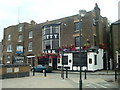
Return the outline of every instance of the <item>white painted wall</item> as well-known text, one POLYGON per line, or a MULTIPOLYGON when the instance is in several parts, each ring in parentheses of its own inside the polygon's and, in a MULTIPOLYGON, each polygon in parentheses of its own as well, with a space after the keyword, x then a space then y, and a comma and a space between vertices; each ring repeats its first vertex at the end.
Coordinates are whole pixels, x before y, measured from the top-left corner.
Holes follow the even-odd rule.
MULTIPOLYGON (((103 49, 99 49, 98 51, 99 51, 98 55, 96 52, 88 52, 87 54, 87 70, 90 71, 100 70, 103 69, 103 49), (94 55, 97 55, 97 65, 95 65, 95 62, 94 55), (93 63, 89 64, 89 58, 93 59, 92 60, 92 62, 93 63)), ((70 70, 72 70, 73 60, 73 54, 71 53, 65 53, 64 56, 68 56, 68 61, 68 65, 64 65, 64 67, 70 67, 69 71, 70 70), (71 61, 70 63, 69 61, 70 59, 71 61)), ((74 65, 73 70, 80 70, 80 67, 78 66, 79 67, 75 66, 74 65)), ((60 57, 60 63, 58 63, 58 66, 62 66, 62 61, 60 57)), ((82 70, 85 70, 86 68, 86 67, 82 67, 82 70)))
POLYGON ((68 56, 68 61, 68 65, 64 65, 64 67, 70 67, 69 71, 70 70, 72 70, 73 58, 73 54, 71 53, 65 53, 64 56, 68 56), (69 61, 70 59, 71 61, 70 63, 69 61))
POLYGON ((103 69, 103 49, 99 49, 98 51, 100 52, 98 54, 94 52, 88 52, 88 54, 86 55, 88 55, 87 59, 88 67, 88 71, 92 71, 99 70, 103 69), (97 55, 97 65, 95 65, 95 61, 94 56, 97 55), (90 65, 89 61, 90 57, 92 59, 92 63, 90 65))

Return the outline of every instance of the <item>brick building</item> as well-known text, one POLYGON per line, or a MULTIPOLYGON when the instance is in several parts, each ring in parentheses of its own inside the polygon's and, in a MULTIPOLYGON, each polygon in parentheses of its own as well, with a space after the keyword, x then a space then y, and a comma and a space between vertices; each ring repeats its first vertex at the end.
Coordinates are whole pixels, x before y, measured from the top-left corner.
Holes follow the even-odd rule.
MULTIPOLYGON (((111 24, 110 31, 110 51, 111 57, 115 63, 114 64, 115 67, 118 62, 118 53, 120 55, 120 38, 119 40, 120 32, 120 20, 117 21, 111 24)), ((119 56, 119 57, 120 57, 120 56, 119 56)))
POLYGON ((2 42, 0 42, 0 63, 2 63, 2 49, 3 47, 2 42))
POLYGON ((82 47, 86 45, 92 47, 99 46, 100 41, 101 42, 107 44, 107 39, 103 39, 106 38, 107 38, 108 26, 107 18, 100 15, 100 9, 96 3, 94 10, 87 12, 86 13, 85 17, 82 18, 82 23, 81 25, 79 14, 59 19, 51 21, 47 21, 43 23, 38 24, 33 21, 32 19, 31 23, 20 23, 16 25, 12 26, 10 26, 4 29, 4 33, 3 46, 4 44, 3 51, 3 57, 4 63, 10 64, 15 63, 28 63, 32 65, 34 64, 32 63, 38 64, 39 62, 38 58, 37 57, 41 55, 43 52, 46 53, 56 53, 59 47, 66 46, 66 45, 70 46, 71 45, 75 45, 75 46, 78 51, 79 47, 79 43, 80 43, 79 39, 80 33, 79 35, 79 30, 82 26, 82 47))

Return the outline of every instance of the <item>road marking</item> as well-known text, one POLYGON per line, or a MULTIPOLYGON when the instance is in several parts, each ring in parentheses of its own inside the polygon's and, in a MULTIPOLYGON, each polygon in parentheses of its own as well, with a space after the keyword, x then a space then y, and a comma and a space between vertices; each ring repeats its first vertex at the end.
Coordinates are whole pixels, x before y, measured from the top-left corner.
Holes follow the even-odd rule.
POLYGON ((104 86, 96 83, 91 83, 93 84, 104 88, 108 88, 104 86))

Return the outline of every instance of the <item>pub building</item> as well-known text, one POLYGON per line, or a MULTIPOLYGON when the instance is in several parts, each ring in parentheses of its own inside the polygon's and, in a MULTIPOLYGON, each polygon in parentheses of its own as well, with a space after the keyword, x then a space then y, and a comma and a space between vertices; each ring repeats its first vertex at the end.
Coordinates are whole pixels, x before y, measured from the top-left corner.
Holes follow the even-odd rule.
MULTIPOLYGON (((20 23, 16 25, 10 26, 6 28, 4 28, 3 49, 3 63, 8 64, 14 64, 13 60, 19 63, 20 62, 29 64, 31 66, 41 64, 48 64, 54 68, 52 69, 58 69, 58 63, 61 63, 61 59, 63 54, 61 54, 61 50, 64 52, 68 51, 71 52, 79 51, 79 46, 80 42, 82 44, 82 48, 85 49, 85 48, 98 47, 100 43, 104 43, 106 45, 108 44, 107 41, 108 40, 103 38, 109 38, 107 37, 108 29, 108 22, 106 17, 102 17, 100 13, 100 9, 97 4, 96 4, 93 10, 86 12, 85 18, 84 16, 82 19, 82 24, 81 26, 80 17, 78 14, 62 18, 50 21, 48 21, 38 24, 34 21, 33 20, 29 23, 23 22, 25 23, 20 23), (79 31, 82 26, 82 43, 79 39, 80 36, 79 31), (20 60, 19 62, 16 60, 20 60)), ((104 51, 106 50, 108 49, 104 49, 104 51)), ((107 61, 103 61, 103 63, 105 62, 107 61)))

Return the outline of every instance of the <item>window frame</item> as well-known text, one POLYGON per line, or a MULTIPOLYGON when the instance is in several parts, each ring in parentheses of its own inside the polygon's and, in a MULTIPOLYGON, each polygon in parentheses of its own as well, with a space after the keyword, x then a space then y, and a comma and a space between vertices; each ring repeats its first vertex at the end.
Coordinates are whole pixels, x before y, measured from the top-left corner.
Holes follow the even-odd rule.
POLYGON ((22 24, 20 27, 19 25, 19 32, 22 32, 23 28, 22 24))
POLYGON ((23 39, 22 35, 19 35, 18 38, 18 42, 22 42, 23 40, 23 39))
POLYGON ((10 57, 11 59, 10 55, 7 55, 7 64, 10 64, 10 57), (8 59, 8 57, 9 57, 9 58, 8 59))
POLYGON ((30 42, 28 44, 28 51, 31 52, 33 48, 33 44, 34 43, 30 42))
POLYGON ((29 39, 33 38, 33 31, 30 31, 29 34, 29 39))
POLYGON ((17 51, 23 52, 23 46, 21 45, 17 45, 16 50, 17 51))
POLYGON ((7 46, 7 52, 12 52, 12 45, 10 44, 8 45, 7 46))
POLYGON ((8 41, 12 40, 11 39, 11 34, 8 34, 8 41))

